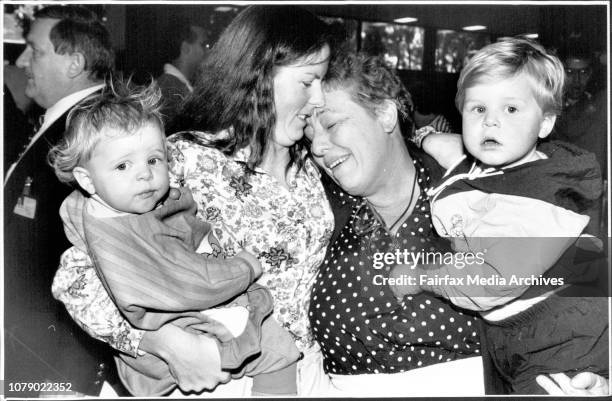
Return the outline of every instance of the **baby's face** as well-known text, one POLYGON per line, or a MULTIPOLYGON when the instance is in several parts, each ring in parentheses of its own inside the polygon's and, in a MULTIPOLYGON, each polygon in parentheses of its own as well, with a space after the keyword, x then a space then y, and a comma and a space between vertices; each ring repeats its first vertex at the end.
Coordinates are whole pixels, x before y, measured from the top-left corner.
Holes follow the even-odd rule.
POLYGON ((498 167, 509 167, 538 159, 536 152, 537 139, 546 137, 552 129, 555 120, 554 116, 544 114, 533 94, 532 86, 525 74, 520 74, 514 77, 481 82, 467 89, 462 111, 463 127, 463 141, 468 152, 477 159, 486 165, 498 167))
POLYGON ((153 210, 169 189, 168 166, 165 148, 165 136, 159 127, 155 124, 147 123, 138 129, 135 133, 127 135, 115 132, 108 128, 102 128, 109 137, 104 139, 95 147, 92 157, 86 167, 89 171, 97 195, 112 208, 122 212, 140 214, 153 210))

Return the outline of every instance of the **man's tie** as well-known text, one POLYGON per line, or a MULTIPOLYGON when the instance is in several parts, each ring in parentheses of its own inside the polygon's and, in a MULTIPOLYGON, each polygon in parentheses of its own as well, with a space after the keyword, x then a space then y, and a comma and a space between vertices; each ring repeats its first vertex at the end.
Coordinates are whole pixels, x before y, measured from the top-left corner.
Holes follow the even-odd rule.
POLYGON ((35 124, 31 134, 29 135, 23 143, 23 145, 18 154, 16 158, 9 168, 5 173, 5 177, 4 184, 5 184, 15 168, 17 164, 21 159, 25 153, 28 149, 33 138, 43 125, 44 121, 45 114, 41 114, 37 120, 37 124, 35 124))

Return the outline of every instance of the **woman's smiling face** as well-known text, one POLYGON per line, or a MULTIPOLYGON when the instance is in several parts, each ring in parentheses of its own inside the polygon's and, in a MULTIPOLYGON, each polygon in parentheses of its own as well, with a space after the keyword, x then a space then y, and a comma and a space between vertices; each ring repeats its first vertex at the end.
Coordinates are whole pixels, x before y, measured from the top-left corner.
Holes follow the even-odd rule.
POLYGON ((324 105, 322 89, 322 80, 327 71, 330 53, 330 47, 325 45, 320 51, 293 64, 275 68, 274 83, 274 101, 276 113, 276 121, 273 140, 277 145, 284 147, 291 147, 302 138, 307 118, 311 116, 315 107, 320 107, 324 105))
POLYGON ((325 107, 319 111, 310 119, 311 123, 306 130, 306 134, 312 143, 311 149, 315 162, 346 191, 352 195, 367 196, 375 191, 384 178, 384 161, 387 150, 389 136, 385 131, 378 116, 355 102, 347 90, 339 89, 325 91, 325 107))

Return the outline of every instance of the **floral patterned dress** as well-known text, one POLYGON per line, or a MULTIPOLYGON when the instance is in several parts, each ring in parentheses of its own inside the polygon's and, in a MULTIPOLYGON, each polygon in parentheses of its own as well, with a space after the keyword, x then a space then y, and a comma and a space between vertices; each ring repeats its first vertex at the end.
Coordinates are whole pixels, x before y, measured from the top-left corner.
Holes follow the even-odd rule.
MULTIPOLYGON (((294 166, 288 172, 288 188, 261 169, 249 170, 246 165, 249 155, 249 148, 241 149, 232 156, 227 156, 218 150, 204 146, 186 138, 187 134, 170 138, 169 150, 171 185, 189 187, 198 206, 198 216, 211 224, 221 247, 215 251, 231 257, 243 248, 256 255, 262 264, 264 272, 257 282, 270 289, 274 299, 274 316, 293 337, 302 352, 315 344, 309 325, 308 315, 310 292, 318 270, 318 266, 322 263, 333 227, 333 215, 321 184, 319 171, 309 159, 300 171, 294 166)), ((113 303, 106 301, 108 297, 88 260, 71 248, 63 258, 53 285, 54 296, 65 304, 72 317, 94 337, 107 342, 117 349, 133 355, 143 334, 125 322, 113 303), (89 268, 94 274, 87 274, 89 268)))

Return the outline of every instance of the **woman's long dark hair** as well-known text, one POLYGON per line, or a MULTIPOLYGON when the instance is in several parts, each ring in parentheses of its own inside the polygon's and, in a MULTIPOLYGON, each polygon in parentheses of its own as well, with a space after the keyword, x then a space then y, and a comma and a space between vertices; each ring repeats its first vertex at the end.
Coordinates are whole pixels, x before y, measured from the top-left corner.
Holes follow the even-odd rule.
MULTIPOLYGON (((302 8, 291 6, 250 6, 239 14, 224 31, 204 62, 192 95, 187 100, 170 128, 172 132, 189 130, 202 131, 209 133, 201 142, 230 154, 249 144, 252 150, 247 166, 251 169, 260 164, 276 124, 273 87, 274 67, 289 65, 301 59, 313 56, 332 40, 329 27, 315 16, 302 8)), ((291 148, 291 163, 302 164, 300 143, 291 148)))

